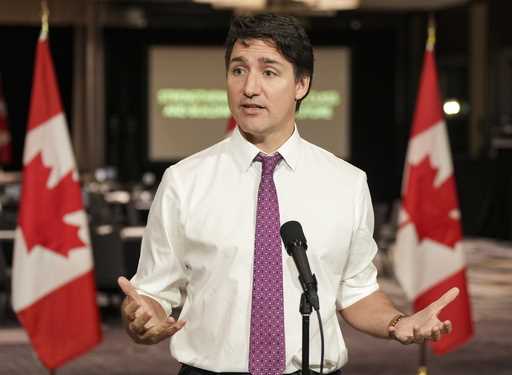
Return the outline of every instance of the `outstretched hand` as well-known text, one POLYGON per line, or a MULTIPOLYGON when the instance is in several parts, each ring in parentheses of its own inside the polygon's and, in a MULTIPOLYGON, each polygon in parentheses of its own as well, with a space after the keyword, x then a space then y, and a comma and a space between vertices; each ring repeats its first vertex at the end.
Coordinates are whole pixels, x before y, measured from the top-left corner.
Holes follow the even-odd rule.
POLYGON ((438 315, 444 307, 445 307, 455 299, 459 293, 459 288, 452 288, 424 309, 410 316, 402 318, 395 327, 389 327, 389 335, 403 344, 422 343, 426 340, 431 340, 436 341, 440 340, 442 336, 451 332, 452 328, 452 323, 448 320, 443 322, 438 319, 438 315))
POLYGON ((127 278, 123 277, 118 277, 118 284, 127 297, 123 303, 121 311, 126 330, 131 338, 136 342, 142 344, 155 344, 173 335, 182 328, 186 322, 181 320, 176 321, 173 317, 168 317, 163 308, 156 301, 149 297, 138 294, 136 290, 127 278))

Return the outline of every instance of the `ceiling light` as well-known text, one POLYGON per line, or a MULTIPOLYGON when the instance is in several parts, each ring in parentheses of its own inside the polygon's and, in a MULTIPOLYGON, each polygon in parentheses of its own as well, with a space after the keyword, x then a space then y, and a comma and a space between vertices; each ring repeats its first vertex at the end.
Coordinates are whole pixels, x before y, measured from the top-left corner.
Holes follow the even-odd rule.
POLYGON ((460 113, 461 109, 461 106, 458 100, 454 99, 451 99, 444 102, 443 109, 444 113, 448 116, 454 116, 460 113))
POLYGON ((250 9, 263 9, 266 4, 266 0, 194 0, 195 2, 202 3, 210 3, 213 7, 218 8, 227 8, 250 9))
POLYGON ((305 4, 309 7, 316 10, 345 10, 358 8, 360 5, 360 0, 298 0, 305 4))

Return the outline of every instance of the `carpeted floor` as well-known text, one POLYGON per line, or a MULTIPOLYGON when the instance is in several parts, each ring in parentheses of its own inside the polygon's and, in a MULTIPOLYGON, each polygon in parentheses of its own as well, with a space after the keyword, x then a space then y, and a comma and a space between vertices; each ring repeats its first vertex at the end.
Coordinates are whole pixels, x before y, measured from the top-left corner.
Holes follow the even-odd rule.
MULTIPOLYGON (((469 266, 470 293, 472 298, 476 331, 474 338, 467 345, 452 353, 441 357, 429 355, 429 375, 512 375, 512 248, 485 241, 466 241, 465 248, 469 266)), ((155 346, 140 346, 133 344, 123 332, 116 314, 105 311, 104 340, 96 349, 61 368, 56 373, 60 375, 131 374, 161 374, 176 375, 180 365, 170 357, 167 341, 155 346)), ((415 346, 403 346, 395 342, 380 340, 360 334, 344 324, 343 330, 349 349, 349 362, 344 370, 344 374, 359 375, 389 375, 416 374, 419 348, 415 346)), ((23 332, 12 320, 6 320, 0 327, 0 374, 48 374, 35 358, 23 332)), ((406 302, 400 288, 391 278, 381 278, 381 287, 389 293, 396 304, 405 308, 406 302)))

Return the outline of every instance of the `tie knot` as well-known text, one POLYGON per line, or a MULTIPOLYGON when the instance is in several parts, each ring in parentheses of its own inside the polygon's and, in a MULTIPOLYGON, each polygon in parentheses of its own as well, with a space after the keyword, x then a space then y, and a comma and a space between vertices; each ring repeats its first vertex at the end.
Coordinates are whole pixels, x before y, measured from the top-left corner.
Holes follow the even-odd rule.
POLYGON ((255 157, 255 161, 258 161, 262 163, 262 174, 268 174, 272 175, 276 166, 277 166, 282 159, 282 158, 281 154, 277 153, 271 156, 265 156, 264 154, 260 153, 255 157))

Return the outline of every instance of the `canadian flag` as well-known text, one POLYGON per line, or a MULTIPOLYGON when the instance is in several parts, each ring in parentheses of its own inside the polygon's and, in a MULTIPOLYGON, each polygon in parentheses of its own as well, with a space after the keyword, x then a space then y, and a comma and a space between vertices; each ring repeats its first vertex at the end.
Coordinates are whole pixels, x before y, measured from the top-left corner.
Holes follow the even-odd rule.
POLYGON ((100 323, 95 291, 92 256, 88 231, 87 219, 83 206, 77 172, 66 123, 62 108, 46 33, 42 31, 37 46, 30 111, 23 161, 23 181, 18 223, 16 231, 12 283, 12 304, 18 318, 28 333, 33 347, 44 366, 50 369, 54 369, 95 346, 101 339, 100 323))
POLYGON ((2 82, 0 76, 0 164, 3 165, 9 164, 12 160, 11 139, 8 125, 7 108, 5 100, 3 96, 2 87, 2 82))
POLYGON ((402 199, 396 245, 394 249, 395 269, 396 275, 409 299, 413 301, 415 312, 423 309, 452 287, 459 287, 460 295, 440 313, 439 320, 450 320, 453 325, 452 333, 443 337, 440 341, 432 343, 433 351, 438 354, 446 353, 467 341, 474 334, 466 278, 466 267, 461 244, 462 239, 458 201, 446 126, 443 116, 432 40, 427 45, 416 108, 407 154, 402 189, 402 199))

